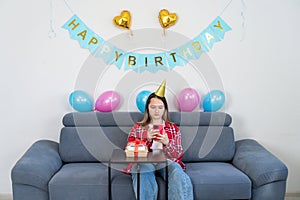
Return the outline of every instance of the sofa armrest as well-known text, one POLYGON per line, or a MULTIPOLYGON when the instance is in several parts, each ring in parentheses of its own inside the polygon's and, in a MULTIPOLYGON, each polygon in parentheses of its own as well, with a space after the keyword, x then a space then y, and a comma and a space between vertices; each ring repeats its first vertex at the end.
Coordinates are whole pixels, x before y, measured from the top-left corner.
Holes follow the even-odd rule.
POLYGON ((48 183, 52 177, 62 166, 62 162, 58 152, 58 143, 53 141, 47 140, 39 140, 32 145, 16 163, 11 172, 11 178, 13 184, 21 184, 34 186, 48 192, 48 183))
POLYGON ((245 139, 243 140, 236 141, 236 151, 233 160, 233 165, 245 173, 252 181, 253 187, 256 188, 262 185, 273 182, 278 181, 284 181, 287 179, 288 171, 286 165, 260 144, 256 141, 251 139, 245 139))

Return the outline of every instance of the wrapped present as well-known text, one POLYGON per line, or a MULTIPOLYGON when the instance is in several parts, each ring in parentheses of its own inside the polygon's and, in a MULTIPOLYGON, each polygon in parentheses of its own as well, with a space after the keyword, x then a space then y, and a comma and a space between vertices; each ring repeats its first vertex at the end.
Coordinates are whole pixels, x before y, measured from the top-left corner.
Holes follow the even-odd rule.
POLYGON ((127 158, 128 157, 147 157, 148 151, 148 149, 146 145, 143 141, 137 139, 133 141, 127 143, 125 150, 127 158))

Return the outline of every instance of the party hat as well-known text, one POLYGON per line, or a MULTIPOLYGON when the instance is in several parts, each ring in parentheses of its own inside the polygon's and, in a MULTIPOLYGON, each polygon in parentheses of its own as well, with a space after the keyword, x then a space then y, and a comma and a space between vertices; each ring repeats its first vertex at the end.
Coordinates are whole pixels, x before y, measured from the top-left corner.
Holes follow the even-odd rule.
POLYGON ((166 80, 164 80, 156 91, 155 94, 160 97, 164 97, 165 94, 166 80))

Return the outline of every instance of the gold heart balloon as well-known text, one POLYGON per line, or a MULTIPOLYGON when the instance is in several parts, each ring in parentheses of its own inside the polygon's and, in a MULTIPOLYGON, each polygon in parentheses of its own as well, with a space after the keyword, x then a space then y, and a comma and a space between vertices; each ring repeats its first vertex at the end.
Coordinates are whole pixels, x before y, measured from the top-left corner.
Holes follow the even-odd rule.
POLYGON ((158 18, 159 18, 160 23, 162 27, 163 28, 167 28, 175 24, 177 20, 178 17, 177 17, 176 13, 169 13, 169 11, 165 9, 161 9, 163 10, 160 10, 158 18))
POLYGON ((114 22, 116 26, 127 29, 130 29, 131 23, 131 16, 129 11, 125 10, 122 11, 120 16, 115 16, 113 20, 113 22, 114 22))

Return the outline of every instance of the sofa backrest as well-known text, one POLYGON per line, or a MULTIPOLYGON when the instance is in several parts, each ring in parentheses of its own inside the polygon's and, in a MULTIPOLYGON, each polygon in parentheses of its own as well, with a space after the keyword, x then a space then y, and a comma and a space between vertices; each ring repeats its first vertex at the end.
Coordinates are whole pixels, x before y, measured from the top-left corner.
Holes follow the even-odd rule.
MULTIPOLYGON (((139 112, 74 112, 66 114, 63 118, 63 123, 64 127, 61 129, 59 149, 61 157, 64 162, 95 162, 99 161, 104 162, 108 161, 113 149, 118 148, 124 149, 126 144, 129 131, 135 122, 139 121, 143 118, 143 114, 139 112)), ((210 113, 204 112, 171 112, 170 115, 172 121, 179 126, 182 136, 182 143, 185 153, 182 161, 186 162, 211 161, 230 161, 233 157, 235 151, 233 130, 230 126, 232 120, 230 115, 222 112, 214 112, 210 113)))

